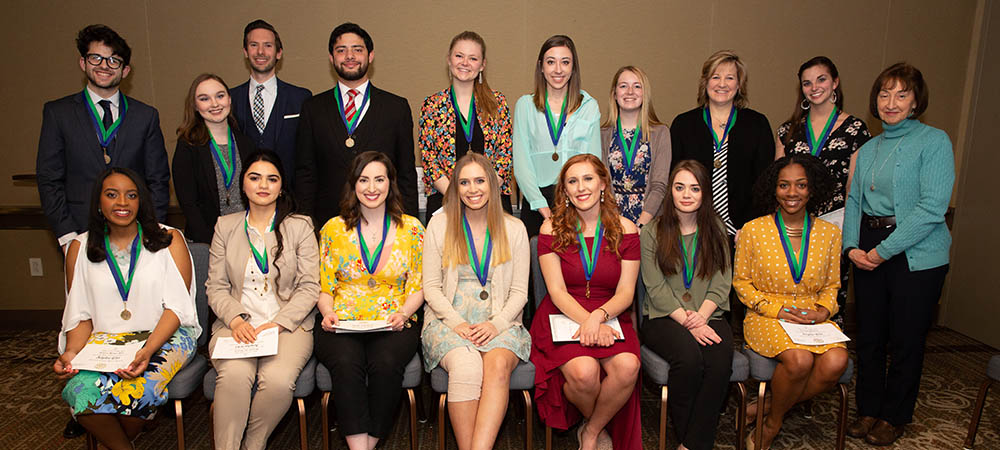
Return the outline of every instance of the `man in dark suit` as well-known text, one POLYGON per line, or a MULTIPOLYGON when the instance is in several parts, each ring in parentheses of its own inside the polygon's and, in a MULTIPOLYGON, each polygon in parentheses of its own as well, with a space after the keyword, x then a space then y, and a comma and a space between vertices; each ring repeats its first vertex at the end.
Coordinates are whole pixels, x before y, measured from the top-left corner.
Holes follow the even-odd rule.
POLYGON ((233 111, 240 129, 245 135, 254 141, 257 148, 274 150, 279 156, 285 168, 286 178, 283 183, 289 189, 294 185, 295 161, 295 139, 299 115, 303 102, 313 96, 309 90, 286 83, 276 77, 276 64, 282 58, 283 48, 279 34, 269 22, 259 19, 251 22, 244 28, 243 49, 251 69, 250 80, 230 90, 233 111))
POLYGON ((418 212, 415 163, 411 113, 407 100, 372 86, 368 77, 368 69, 374 58, 372 39, 368 33, 355 23, 344 23, 335 28, 331 34, 328 46, 330 61, 338 75, 338 83, 334 88, 314 96, 303 104, 297 133, 296 174, 295 194, 301 211, 311 215, 318 229, 329 219, 340 214, 340 203, 352 160, 356 154, 370 150, 385 153, 392 161, 397 171, 397 182, 401 195, 405 212, 416 217, 418 212))
POLYGON ((88 79, 85 90, 45 103, 36 163, 36 174, 41 205, 60 244, 63 248, 88 226, 92 187, 99 174, 109 167, 124 167, 134 170, 143 177, 151 192, 157 220, 165 223, 169 197, 169 167, 157 110, 120 92, 119 86, 123 78, 129 76, 131 51, 125 40, 113 30, 103 25, 91 25, 79 31, 76 42, 80 55, 79 66, 88 79))
MULTIPOLYGON (((130 72, 131 51, 125 40, 113 30, 103 25, 90 25, 79 31, 76 42, 80 55, 79 66, 88 80, 85 90, 45 104, 36 163, 36 177, 42 207, 61 246, 65 249, 74 238, 88 228, 92 188, 99 174, 110 167, 127 167, 143 176, 151 192, 157 220, 165 223, 169 196, 169 169, 157 110, 121 93, 118 86, 130 72)), ((85 433, 80 425, 71 418, 64 431, 64 437, 73 438, 85 433)))

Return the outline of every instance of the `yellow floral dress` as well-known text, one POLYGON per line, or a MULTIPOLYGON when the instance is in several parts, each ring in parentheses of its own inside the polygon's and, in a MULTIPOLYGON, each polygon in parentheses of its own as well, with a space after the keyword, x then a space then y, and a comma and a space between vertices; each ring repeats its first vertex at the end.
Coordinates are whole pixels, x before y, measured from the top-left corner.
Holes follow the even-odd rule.
MULTIPOLYGON (((340 320, 375 320, 384 319, 401 308, 409 295, 422 289, 422 248, 424 228, 416 218, 403 214, 401 224, 396 224, 392 246, 384 248, 375 274, 368 273, 361 258, 361 252, 356 227, 348 228, 340 216, 330 219, 322 228, 320 234, 320 279, 322 291, 331 295, 334 299, 333 307, 340 320), (375 288, 369 286, 369 279, 375 279, 375 288)), ((410 320, 417 321, 415 313, 410 320)))
POLYGON ((838 311, 836 297, 840 282, 841 231, 836 226, 822 220, 815 219, 808 243, 807 265, 801 281, 797 284, 793 281, 773 214, 755 219, 745 224, 736 245, 736 258, 733 285, 740 299, 748 308, 744 323, 744 338, 751 349, 763 356, 773 357, 788 349, 803 349, 819 355, 832 348, 846 348, 843 342, 819 346, 795 344, 791 341, 778 322, 777 316, 783 306, 814 309, 819 305, 829 310, 831 317, 838 311))

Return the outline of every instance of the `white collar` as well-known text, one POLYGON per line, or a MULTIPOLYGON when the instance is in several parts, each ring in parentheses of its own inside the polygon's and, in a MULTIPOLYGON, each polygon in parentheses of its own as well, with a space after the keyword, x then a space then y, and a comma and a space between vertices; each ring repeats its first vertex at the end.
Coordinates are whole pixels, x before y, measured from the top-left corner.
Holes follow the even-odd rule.
POLYGON ((86 89, 91 100, 96 107, 101 100, 108 100, 113 107, 118 108, 121 96, 120 95, 120 90, 118 90, 109 98, 104 98, 99 95, 91 89, 89 84, 86 89))
POLYGON ((257 82, 252 76, 250 79, 250 83, 249 85, 251 93, 255 92, 258 85, 263 85, 266 92, 276 93, 277 81, 276 75, 272 75, 269 79, 262 83, 257 82))

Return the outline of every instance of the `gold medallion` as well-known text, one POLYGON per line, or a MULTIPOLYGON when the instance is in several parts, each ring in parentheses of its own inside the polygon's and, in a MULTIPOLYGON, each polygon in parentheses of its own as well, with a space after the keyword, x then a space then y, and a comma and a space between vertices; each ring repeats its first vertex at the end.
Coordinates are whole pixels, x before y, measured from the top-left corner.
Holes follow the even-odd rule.
POLYGON ((554 152, 551 157, 553 161, 558 161, 559 157, 558 153, 554 152))
POLYGON ((715 160, 713 165, 714 165, 715 168, 721 168, 722 164, 721 160, 715 160))
POLYGON ((686 302, 690 302, 692 298, 691 294, 689 292, 685 292, 682 297, 682 300, 686 302))
POLYGON ((373 279, 375 278, 370 278, 368 281, 368 286, 371 288, 375 288, 377 284, 377 282, 373 279))
POLYGON ((104 149, 103 157, 105 162, 105 164, 110 164, 111 160, 111 158, 106 149, 104 149))
POLYGON ((488 299, 489 295, 487 291, 486 290, 482 290, 479 295, 479 296, 481 300, 485 300, 488 299))
POLYGON ((349 148, 353 148, 355 144, 355 139, 354 141, 353 137, 348 137, 345 142, 345 145, 349 148))
POLYGON ((120 317, 124 320, 129 320, 131 317, 131 312, 124 308, 120 315, 120 317))
POLYGON ((589 299, 590 297, 590 282, 588 279, 586 283, 585 297, 589 299))

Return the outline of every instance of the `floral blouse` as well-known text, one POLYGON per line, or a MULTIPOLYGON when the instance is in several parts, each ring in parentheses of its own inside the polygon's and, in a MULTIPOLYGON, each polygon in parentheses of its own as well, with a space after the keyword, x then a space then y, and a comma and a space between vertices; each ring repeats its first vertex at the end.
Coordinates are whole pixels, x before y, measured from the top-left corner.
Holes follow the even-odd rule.
MULTIPOLYGON (((361 257, 361 251, 356 227, 347 229, 342 217, 338 216, 331 219, 324 225, 320 233, 320 276, 321 290, 334 297, 333 308, 340 320, 374 320, 387 319, 390 314, 400 310, 408 296, 422 289, 422 249, 424 228, 416 218, 403 214, 402 225, 397 223, 391 248, 384 248, 376 273, 369 276, 361 257), (374 289, 368 284, 371 278, 376 282, 374 289)), ((415 313, 410 320, 418 320, 415 313)))
MULTIPOLYGON (((859 150, 864 143, 871 139, 871 135, 864 121, 852 115, 848 115, 841 125, 831 132, 818 157, 828 169, 835 180, 835 192, 831 200, 818 211, 819 216, 844 207, 846 200, 846 189, 850 168, 850 160, 852 155, 859 150)), ((787 136, 791 126, 791 122, 786 122, 779 127, 777 131, 779 140, 784 144, 785 154, 810 154, 810 149, 807 140, 805 128, 800 128, 794 136, 787 136)), ((805 123, 805 117, 801 120, 805 123)))

